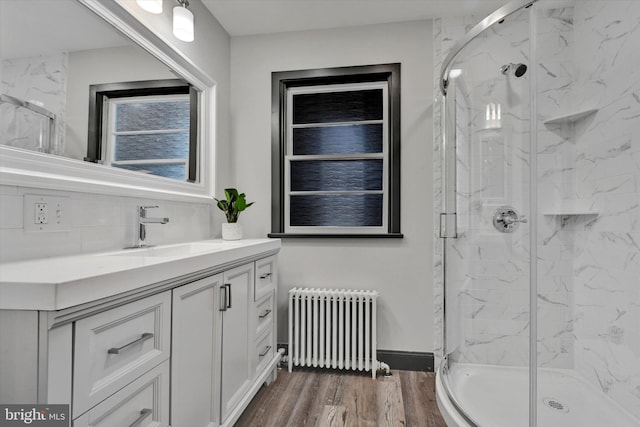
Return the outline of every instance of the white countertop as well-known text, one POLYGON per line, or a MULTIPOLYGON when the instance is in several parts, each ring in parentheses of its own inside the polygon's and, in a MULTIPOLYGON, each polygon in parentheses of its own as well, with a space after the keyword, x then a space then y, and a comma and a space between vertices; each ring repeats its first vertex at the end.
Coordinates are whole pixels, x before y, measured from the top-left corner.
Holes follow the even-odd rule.
POLYGON ((279 250, 281 243, 279 239, 245 239, 236 241, 210 240, 162 246, 146 249, 137 249, 30 260, 0 264, 0 309, 45 310, 59 310, 126 292, 202 270, 209 269, 246 258, 255 257, 261 254, 279 250))

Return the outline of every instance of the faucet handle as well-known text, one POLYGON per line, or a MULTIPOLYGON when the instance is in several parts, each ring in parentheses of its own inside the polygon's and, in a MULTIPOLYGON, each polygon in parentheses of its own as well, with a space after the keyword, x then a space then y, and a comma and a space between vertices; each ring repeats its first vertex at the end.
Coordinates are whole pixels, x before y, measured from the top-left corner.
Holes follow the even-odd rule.
POLYGON ((520 222, 521 223, 527 223, 528 219, 523 215, 519 215, 515 209, 509 206, 502 206, 495 211, 493 218, 493 224, 496 229, 501 232, 506 233, 510 233, 516 230, 520 222))

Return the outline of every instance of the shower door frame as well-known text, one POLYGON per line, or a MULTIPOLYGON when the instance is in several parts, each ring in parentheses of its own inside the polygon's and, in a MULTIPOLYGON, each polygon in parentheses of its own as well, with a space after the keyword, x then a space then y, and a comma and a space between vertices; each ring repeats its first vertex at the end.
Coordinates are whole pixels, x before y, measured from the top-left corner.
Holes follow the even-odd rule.
POLYGON ((0 103, 6 103, 18 108, 22 108, 32 113, 40 115, 48 121, 46 143, 41 140, 39 148, 42 150, 38 150, 46 153, 55 154, 55 152, 58 148, 57 125, 56 114, 37 104, 4 94, 0 94, 0 103))
MULTIPOLYGON (((442 240, 442 278, 443 318, 442 339, 443 357, 438 371, 449 400, 459 413, 471 426, 478 427, 452 394, 446 373, 448 369, 447 331, 447 314, 446 291, 447 284, 446 263, 446 239, 457 237, 456 223, 457 219, 456 192, 457 187, 456 176, 456 145, 455 90, 449 91, 455 83, 448 78, 453 64, 457 56, 472 40, 497 23, 501 22, 508 16, 525 8, 530 7, 539 0, 513 0, 486 17, 465 34, 450 50, 443 63, 439 79, 439 87, 442 95, 441 112, 441 175, 442 185, 438 235, 442 240)), ((529 198, 530 222, 529 257, 529 404, 529 427, 537 427, 537 237, 536 215, 537 211, 537 153, 536 99, 535 88, 536 76, 535 67, 531 67, 531 82, 529 86, 530 106, 529 116, 530 120, 529 198)), ((536 14, 531 12, 529 22, 531 63, 534 63, 537 56, 536 47, 536 14)))

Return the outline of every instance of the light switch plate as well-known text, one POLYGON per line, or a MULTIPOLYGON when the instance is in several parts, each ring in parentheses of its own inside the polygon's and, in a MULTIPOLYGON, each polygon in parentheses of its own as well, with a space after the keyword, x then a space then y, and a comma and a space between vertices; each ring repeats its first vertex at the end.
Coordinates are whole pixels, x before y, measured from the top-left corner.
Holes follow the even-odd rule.
POLYGON ((71 215, 70 208, 70 198, 66 197, 24 194, 24 219, 23 217, 24 230, 30 232, 57 232, 70 231, 70 219, 71 215))

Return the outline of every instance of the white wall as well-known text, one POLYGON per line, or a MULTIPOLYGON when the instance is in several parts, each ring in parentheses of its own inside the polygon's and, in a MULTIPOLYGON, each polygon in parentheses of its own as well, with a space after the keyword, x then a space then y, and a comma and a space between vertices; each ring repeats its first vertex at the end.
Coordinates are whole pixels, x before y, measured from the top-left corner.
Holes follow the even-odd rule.
POLYGON ((433 210, 431 197, 432 191, 432 21, 397 23, 327 30, 240 37, 231 38, 231 142, 233 179, 222 185, 235 186, 247 193, 248 200, 257 202, 239 218, 247 235, 254 237, 264 236, 271 231, 271 73, 277 71, 401 62, 401 229, 405 239, 284 239, 279 261, 279 342, 287 341, 287 291, 294 286, 376 289, 380 292, 378 345, 380 349, 429 352, 433 350, 433 294, 431 229, 433 210))

